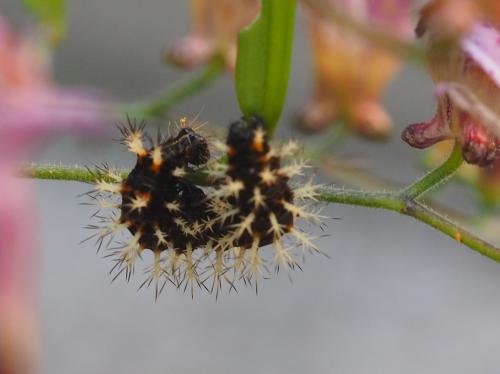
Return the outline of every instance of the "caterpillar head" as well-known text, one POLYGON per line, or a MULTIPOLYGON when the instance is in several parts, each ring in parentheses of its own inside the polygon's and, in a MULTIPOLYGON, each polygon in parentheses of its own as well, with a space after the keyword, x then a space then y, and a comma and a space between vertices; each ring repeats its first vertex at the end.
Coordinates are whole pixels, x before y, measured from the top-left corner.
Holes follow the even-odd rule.
POLYGON ((210 153, 208 144, 205 138, 196 132, 191 128, 187 127, 183 127, 178 134, 163 145, 164 150, 173 153, 173 156, 186 161, 184 162, 197 166, 202 165, 209 161, 210 157, 210 153))
POLYGON ((264 127, 264 123, 262 119, 255 115, 251 115, 231 124, 228 134, 227 141, 227 145, 234 151, 229 153, 229 157, 236 149, 240 155, 245 155, 266 154, 269 150, 268 137, 264 127))

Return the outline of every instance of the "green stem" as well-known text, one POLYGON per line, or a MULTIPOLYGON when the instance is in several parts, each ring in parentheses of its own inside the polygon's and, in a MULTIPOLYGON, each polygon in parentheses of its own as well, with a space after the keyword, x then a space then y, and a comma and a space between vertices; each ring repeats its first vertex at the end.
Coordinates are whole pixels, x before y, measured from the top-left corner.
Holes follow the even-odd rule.
MULTIPOLYGON (((448 218, 434 211, 417 200, 434 187, 444 182, 456 171, 463 161, 459 147, 455 147, 447 161, 424 177, 407 188, 400 191, 384 192, 369 192, 332 187, 322 188, 319 192, 317 199, 321 201, 389 210, 412 217, 430 226, 462 243, 477 252, 495 261, 500 262, 500 249, 482 240, 475 235, 462 228, 448 218)), ((91 183, 96 181, 97 175, 88 169, 53 165, 55 166, 33 166, 25 168, 21 173, 25 176, 33 178, 57 180, 70 180, 91 183)), ((126 171, 119 170, 115 172, 126 178, 126 171)), ((200 182, 205 178, 203 174, 199 174, 200 182)))
POLYGON ((222 74, 224 65, 221 58, 217 57, 201 71, 188 80, 178 83, 164 94, 147 102, 139 103, 127 104, 123 106, 122 111, 130 116, 145 117, 160 117, 172 107, 182 101, 205 88, 222 74))
POLYGON ((332 187, 324 188, 319 192, 318 200, 334 203, 384 209, 399 211, 404 211, 404 203, 401 199, 399 194, 392 192, 372 192, 332 187))
POLYGON ((447 160, 441 165, 430 172, 422 178, 413 183, 403 190, 402 194, 409 200, 416 199, 423 195, 423 194, 445 182, 457 171, 464 161, 461 152, 461 148, 457 141, 447 160))
POLYGON ((328 188, 321 190, 318 200, 342 204, 369 207, 383 209, 397 212, 404 215, 412 217, 434 228, 448 236, 462 243, 473 250, 497 262, 500 262, 500 249, 482 240, 476 236, 440 214, 434 211, 420 202, 407 199, 404 195, 391 192, 365 192, 354 190, 347 190, 339 188, 328 188))
MULTIPOLYGON (((80 166, 52 165, 32 165, 27 167, 22 168, 20 172, 21 176, 29 178, 48 180, 70 181, 74 181, 88 183, 95 183, 98 179, 98 174, 89 169, 80 166)), ((128 172, 124 170, 116 170, 115 172, 123 177, 127 176, 128 172)), ((103 179, 100 176, 99 179, 103 179)))
POLYGON ((500 262, 500 249, 487 242, 482 240, 475 235, 464 229, 458 225, 452 222, 447 218, 429 208, 422 203, 413 201, 408 203, 404 214, 413 217, 422 222, 423 222, 472 249, 477 252, 497 262, 500 262))

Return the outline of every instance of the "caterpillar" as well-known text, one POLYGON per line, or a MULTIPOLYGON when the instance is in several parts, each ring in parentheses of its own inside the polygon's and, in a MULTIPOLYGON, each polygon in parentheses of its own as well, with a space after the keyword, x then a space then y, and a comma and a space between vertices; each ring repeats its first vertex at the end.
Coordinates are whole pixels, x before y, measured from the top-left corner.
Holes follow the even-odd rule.
POLYGON ((294 202, 316 198, 318 187, 310 182, 293 189, 289 183, 292 178, 303 174, 305 163, 298 160, 282 167, 282 160, 298 152, 297 142, 290 142, 276 149, 269 144, 263 121, 258 116, 248 116, 230 124, 226 142, 214 144, 226 157, 211 163, 208 141, 183 120, 177 135, 168 137, 159 136, 156 143, 144 132, 144 123, 121 126, 122 142, 136 157, 136 165, 125 178, 107 167, 97 169, 97 181, 95 189, 90 195, 101 208, 113 209, 115 214, 95 215, 101 222, 89 227, 97 230, 97 241, 99 248, 106 239, 115 264, 111 271, 115 279, 123 272, 128 281, 134 272, 134 265, 144 251, 152 251, 154 260, 141 287, 155 282, 157 297, 167 282, 194 292, 194 285, 218 295, 223 283, 227 283, 231 290, 240 279, 246 284, 256 284, 265 271, 269 273, 268 262, 273 263, 277 272, 281 268, 292 269, 299 266, 294 249, 299 248, 319 251, 309 236, 297 228, 297 221, 306 220, 320 224, 320 214, 294 202), (208 173, 216 187, 202 189, 188 177, 202 168, 206 167, 208 173), (269 262, 261 254, 262 248, 270 245, 274 250, 274 256, 269 262), (129 237, 120 242, 116 237, 124 234, 129 237), (122 243, 113 247, 114 242, 122 243))

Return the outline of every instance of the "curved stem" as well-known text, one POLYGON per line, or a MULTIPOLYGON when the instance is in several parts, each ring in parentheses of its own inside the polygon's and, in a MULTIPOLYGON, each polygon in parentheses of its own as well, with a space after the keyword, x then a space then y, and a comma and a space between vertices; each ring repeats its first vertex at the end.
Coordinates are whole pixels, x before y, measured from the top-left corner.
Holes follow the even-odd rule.
POLYGON ((371 192, 333 187, 329 187, 327 188, 322 188, 319 192, 318 200, 332 203, 336 203, 348 205, 352 205, 375 208, 385 209, 403 212, 404 208, 404 203, 400 198, 399 194, 392 192, 371 192))
MULTIPOLYGON (((407 188, 400 191, 380 192, 369 192, 333 187, 327 187, 319 189, 317 199, 321 201, 389 210, 413 217, 462 243, 477 252, 495 261, 500 262, 500 249, 482 240, 475 235, 462 228, 448 218, 434 211, 419 201, 417 199, 434 187, 446 181, 459 167, 463 162, 459 147, 456 145, 449 158, 440 166, 407 188)), ((97 175, 88 169, 53 165, 55 166, 33 166, 23 169, 22 175, 33 178, 57 180, 69 180, 92 183, 96 181, 97 175)), ((205 174, 201 173, 197 176, 200 183, 207 182, 205 174)), ((115 172, 125 177, 127 172, 122 169, 115 172)))
POLYGON ((178 83, 164 94, 147 102, 139 103, 127 104, 122 107, 122 111, 130 116, 145 117, 159 117, 169 110, 173 106, 205 88, 222 74, 224 65, 221 58, 217 57, 201 71, 188 80, 178 83))
POLYGON ((326 188, 321 190, 317 199, 323 201, 333 202, 342 204, 378 208, 397 212, 404 215, 412 217, 432 227, 463 244, 475 251, 497 262, 500 262, 500 249, 491 244, 486 242, 453 222, 448 218, 434 211, 420 202, 408 199, 402 194, 387 192, 365 192, 353 190, 346 190, 339 188, 326 188))
POLYGON ((437 187, 448 180, 459 168, 463 163, 463 159, 460 145, 456 142, 450 155, 444 163, 430 172, 422 178, 413 183, 403 190, 402 194, 409 200, 418 198, 430 190, 437 187))
POLYGON ((449 220, 449 219, 434 211, 420 202, 412 202, 407 204, 406 210, 404 214, 415 218, 420 221, 425 223, 457 241, 462 243, 477 252, 497 262, 500 262, 500 249, 485 241, 454 223, 449 220))

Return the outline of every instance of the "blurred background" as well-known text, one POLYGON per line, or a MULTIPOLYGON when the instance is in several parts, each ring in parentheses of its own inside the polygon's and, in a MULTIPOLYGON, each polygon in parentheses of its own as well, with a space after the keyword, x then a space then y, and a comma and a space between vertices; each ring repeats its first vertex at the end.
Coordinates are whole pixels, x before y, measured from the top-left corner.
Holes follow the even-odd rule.
MULTIPOLYGON (((43 373, 243 373, 478 373, 497 373, 500 365, 500 267, 417 221, 388 212, 335 205, 326 206, 324 214, 338 219, 326 222, 329 236, 318 240, 318 245, 330 258, 308 256, 302 272, 294 272, 292 285, 286 276, 262 281, 258 296, 253 289, 239 288, 239 293, 224 294, 217 300, 200 292, 193 298, 168 286, 156 303, 152 290, 136 292, 141 273, 128 285, 121 279, 110 285, 110 262, 102 259, 91 242, 77 244, 89 234, 84 229, 93 210, 79 204, 78 195, 91 189, 89 185, 70 182, 35 181, 42 227, 42 267, 40 273, 43 373)), ((145 98, 190 74, 165 65, 161 58, 166 49, 189 30, 188 4, 181 1, 149 0, 90 0, 69 2, 69 33, 56 52, 55 78, 64 85, 95 87, 123 101, 145 98)), ((422 174, 418 151, 410 148, 398 138, 405 125, 433 117, 434 108, 431 79, 419 68, 406 65, 387 90, 383 100, 396 125, 395 135, 386 143, 372 143, 350 136, 334 149, 338 157, 354 161, 378 175, 404 184, 422 174)), ((120 167, 129 167, 134 160, 111 139, 87 141, 65 138, 54 142, 34 161, 88 165, 105 161, 120 167)), ((293 128, 294 116, 311 92, 311 59, 303 20, 299 11, 290 88, 278 136, 283 138, 303 136, 293 128)), ((226 75, 208 89, 177 106, 173 114, 192 116, 200 113, 200 119, 223 125, 240 117, 232 79, 226 75)), ((452 184, 439 199, 466 213, 475 207, 471 191, 452 184)), ((0 0, 0 11, 20 29, 29 28, 30 21, 16 0, 0 0)))

